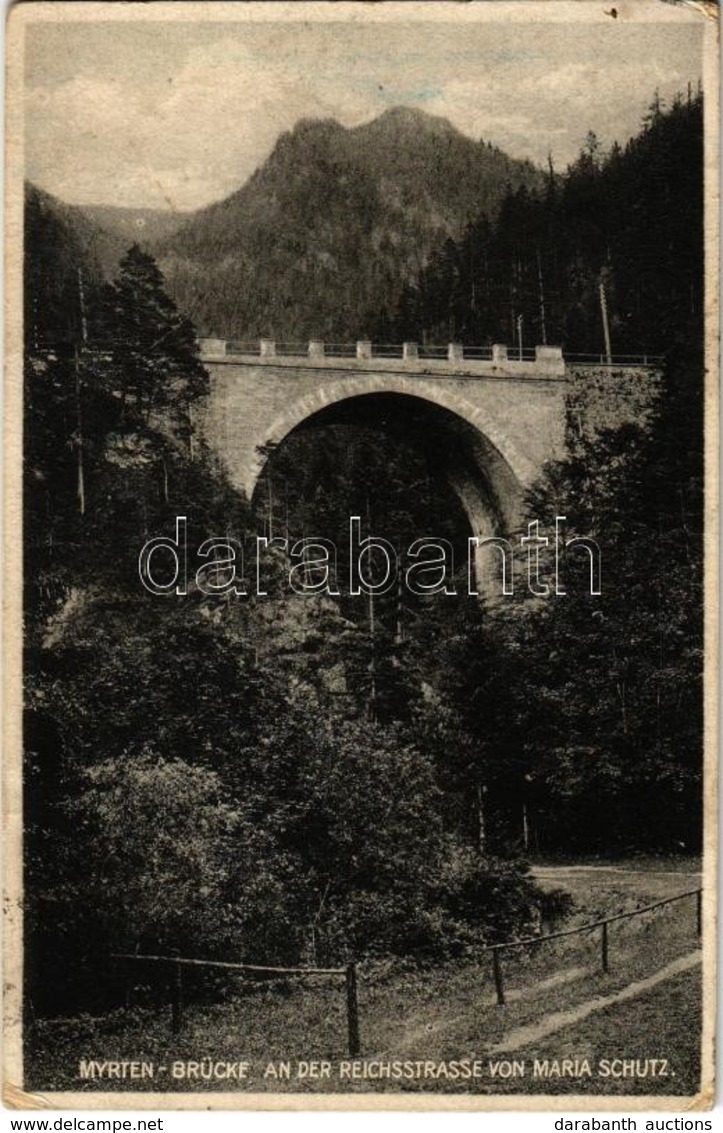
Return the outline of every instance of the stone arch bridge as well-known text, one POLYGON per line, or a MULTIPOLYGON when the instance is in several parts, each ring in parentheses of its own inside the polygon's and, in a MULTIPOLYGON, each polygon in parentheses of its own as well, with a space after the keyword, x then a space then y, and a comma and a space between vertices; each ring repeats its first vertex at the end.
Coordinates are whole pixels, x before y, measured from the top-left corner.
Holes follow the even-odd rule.
POLYGON ((250 344, 207 338, 200 341, 202 359, 211 377, 210 394, 198 421, 204 437, 221 460, 233 484, 251 498, 270 451, 294 431, 338 420, 375 420, 415 438, 421 446, 434 446, 435 459, 463 504, 473 535, 510 534, 519 528, 523 492, 541 472, 546 462, 563 456, 567 429, 583 433, 629 421, 641 421, 652 407, 659 376, 659 358, 565 358, 560 347, 542 346, 512 354, 504 347, 422 347, 412 343, 382 348, 368 342, 332 347, 323 343, 281 344, 268 340, 250 344))

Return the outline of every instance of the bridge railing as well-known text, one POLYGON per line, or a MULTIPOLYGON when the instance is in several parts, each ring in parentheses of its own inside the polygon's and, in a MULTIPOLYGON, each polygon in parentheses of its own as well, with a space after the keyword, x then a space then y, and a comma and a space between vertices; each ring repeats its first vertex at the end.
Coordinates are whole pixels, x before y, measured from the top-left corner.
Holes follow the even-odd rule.
POLYGON ((294 357, 308 355, 310 352, 309 348, 310 344, 307 342, 281 342, 275 341, 275 353, 280 356, 287 356, 294 357))
POLYGON ((508 356, 510 360, 529 361, 535 361, 537 356, 537 347, 510 347, 508 350, 508 356))
POLYGON ((529 347, 509 353, 506 346, 476 346, 459 343, 437 344, 409 342, 399 343, 376 343, 369 341, 358 341, 354 343, 338 343, 315 340, 308 342, 285 342, 264 339, 251 341, 234 339, 202 338, 200 344, 202 356, 219 357, 242 355, 269 357, 290 357, 384 359, 412 360, 425 359, 449 361, 493 361, 502 362, 518 360, 536 361, 541 350, 559 354, 559 348, 529 347))
POLYGON ((356 343, 337 344, 331 343, 322 343, 323 351, 323 356, 337 358, 357 357, 357 348, 356 343))
POLYGON ((643 354, 614 355, 609 357, 603 353, 590 353, 586 354, 564 353, 565 360, 573 364, 612 366, 624 366, 628 365, 655 366, 662 364, 664 359, 662 355, 643 354))
POLYGON ((663 360, 661 355, 635 354, 608 356, 603 353, 563 354, 562 348, 544 345, 540 346, 470 345, 459 343, 436 344, 411 342, 397 343, 377 343, 367 340, 361 340, 354 343, 332 343, 321 340, 306 342, 285 342, 268 339, 251 341, 214 338, 202 338, 200 344, 202 357, 212 358, 242 356, 269 358, 359 359, 363 360, 378 359, 409 361, 425 360, 459 362, 488 362, 502 366, 516 362, 537 363, 544 368, 559 366, 564 361, 572 365, 590 365, 605 367, 658 367, 663 360))
POLYGON ((402 359, 404 356, 404 344, 380 344, 372 343, 372 357, 383 358, 402 359))
POLYGON ((491 361, 493 358, 493 348, 490 346, 468 346, 464 345, 464 358, 472 360, 491 361))
POLYGON ((240 354, 260 355, 260 341, 225 340, 225 346, 224 353, 229 355, 240 354))
POLYGON ((423 344, 418 345, 418 357, 428 359, 446 359, 448 356, 448 347, 439 345, 423 344))

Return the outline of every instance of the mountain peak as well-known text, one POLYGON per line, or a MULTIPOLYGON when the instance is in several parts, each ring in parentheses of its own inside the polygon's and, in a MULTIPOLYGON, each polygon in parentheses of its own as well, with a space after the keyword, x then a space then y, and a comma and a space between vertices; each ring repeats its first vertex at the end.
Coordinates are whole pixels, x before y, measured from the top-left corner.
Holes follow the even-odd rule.
POLYGON ((431 114, 419 108, 402 105, 398 105, 388 109, 376 118, 357 129, 363 131, 393 130, 398 131, 423 131, 428 134, 464 136, 446 118, 431 114))
POLYGON ((343 132, 344 129, 338 121, 331 117, 320 118, 308 117, 302 117, 296 121, 291 132, 295 135, 316 134, 325 134, 343 132))

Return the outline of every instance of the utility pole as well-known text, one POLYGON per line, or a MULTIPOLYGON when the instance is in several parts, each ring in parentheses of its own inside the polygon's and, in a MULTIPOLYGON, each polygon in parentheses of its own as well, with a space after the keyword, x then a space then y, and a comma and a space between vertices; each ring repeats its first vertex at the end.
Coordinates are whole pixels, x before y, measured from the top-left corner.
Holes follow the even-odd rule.
POLYGON ((274 507, 273 494, 273 488, 271 471, 268 469, 267 480, 268 519, 268 534, 270 542, 273 538, 273 511, 274 507))
POLYGON ((84 347, 87 345, 88 334, 87 329, 87 322, 85 306, 85 300, 83 282, 82 269, 78 268, 77 272, 78 278, 79 300, 79 305, 81 324, 81 340, 84 347))
POLYGON ((516 324, 518 343, 519 360, 521 361, 523 357, 523 315, 521 314, 517 316, 516 324))
POLYGON ((514 341, 515 331, 515 320, 516 298, 517 294, 515 274, 515 262, 514 257, 511 264, 510 287, 510 323, 512 339, 514 341))
POLYGON ((377 702, 375 640, 375 621, 374 598, 373 590, 370 588, 368 597, 369 599, 368 608, 369 624, 370 646, 370 686, 369 715, 372 722, 376 722, 377 716, 377 702))
POLYGON ((401 556, 398 553, 396 557, 397 573, 396 621, 395 645, 401 646, 403 639, 403 595, 401 556))
POLYGON ((304 524, 302 527, 301 537, 303 552, 302 558, 303 574, 304 587, 308 587, 310 583, 310 571, 307 551, 306 534, 306 529, 304 524))
POLYGON ((77 439, 76 443, 77 453, 77 496, 80 515, 84 516, 86 508, 84 469, 82 409, 81 398, 82 389, 81 382, 81 367, 80 354, 85 351, 88 337, 82 271, 78 267, 77 274, 78 278, 79 308, 81 327, 81 345, 80 352, 77 345, 75 351, 75 383, 77 439))
MULTIPOLYGON (((522 813, 523 839, 523 845, 525 854, 529 852, 530 838, 530 831, 528 810, 526 793, 528 788, 523 788, 522 813)), ((526 783, 530 783, 533 777, 529 774, 525 774, 524 779, 526 783)))
MULTIPOLYGON (((373 587, 371 583, 374 579, 371 570, 371 552, 369 555, 370 581, 368 597, 368 613, 370 648, 370 661, 369 665, 370 681, 369 716, 372 722, 377 722, 377 692, 376 669, 376 628, 373 587)), ((366 506, 367 528, 371 533, 371 517, 369 499, 367 495, 366 506)))
POLYGON ((608 318, 607 301, 605 286, 601 278, 599 285, 600 301, 605 342, 606 360, 609 365, 612 361, 611 345, 608 318))
POLYGON ((288 485, 288 481, 284 480, 284 525, 286 542, 289 543, 289 508, 288 485))
POLYGON ((189 458, 192 463, 195 459, 194 426, 192 407, 190 402, 187 403, 187 412, 189 428, 189 434, 188 438, 189 446, 189 458))
POLYGON ((486 832, 485 809, 484 797, 486 793, 486 787, 478 782, 476 788, 477 818, 477 833, 478 853, 483 856, 486 849, 486 832))
POLYGON ((540 252, 538 247, 537 252, 538 282, 539 288, 540 319, 542 342, 543 346, 547 344, 545 308, 543 282, 541 262, 540 252))
POLYGON ((76 439, 77 461, 77 496, 80 515, 84 517, 86 508, 84 470, 83 445, 83 431, 81 397, 81 369, 79 351, 76 345, 75 354, 75 386, 76 408, 76 439))

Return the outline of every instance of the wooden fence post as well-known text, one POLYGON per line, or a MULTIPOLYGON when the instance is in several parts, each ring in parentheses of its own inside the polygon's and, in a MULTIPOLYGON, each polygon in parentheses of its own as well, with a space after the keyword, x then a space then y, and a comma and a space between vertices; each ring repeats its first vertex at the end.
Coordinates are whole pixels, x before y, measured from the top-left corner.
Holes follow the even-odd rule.
POLYGON ((602 969, 605 974, 609 973, 608 931, 608 922, 604 921, 602 924, 602 969))
MULTIPOLYGON (((171 1029, 174 1034, 178 1034, 182 1028, 183 1002, 182 964, 171 961, 169 974, 171 1009, 171 1029)), ((170 953, 175 956, 180 955, 179 950, 175 949, 170 953)))
POLYGON ((696 894, 696 920, 697 936, 702 938, 702 890, 698 890, 696 894))
POLYGON ((360 1054, 359 1014, 358 1012, 357 979, 356 963, 350 962, 346 969, 346 991, 349 1053, 352 1057, 360 1054))
POLYGON ((504 1006, 506 1001, 505 998, 504 985, 499 955, 499 949, 493 947, 492 951, 493 969, 497 998, 497 1002, 499 1006, 504 1006))

